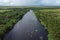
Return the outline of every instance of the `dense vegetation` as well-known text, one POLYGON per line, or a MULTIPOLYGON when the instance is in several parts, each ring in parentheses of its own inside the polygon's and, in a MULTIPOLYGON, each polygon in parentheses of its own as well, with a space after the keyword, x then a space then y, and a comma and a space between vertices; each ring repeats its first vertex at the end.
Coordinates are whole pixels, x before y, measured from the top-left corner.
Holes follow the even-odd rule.
POLYGON ((2 39, 5 33, 6 33, 13 28, 14 24, 23 17, 23 15, 29 10, 26 8, 10 8, 6 9, 0 9, 0 40, 2 39))
POLYGON ((11 30, 13 27, 16 22, 17 24, 17 20, 18 21, 22 18, 25 13, 31 9, 33 10, 36 15, 36 16, 41 23, 45 28, 46 29, 47 29, 49 34, 48 35, 48 40, 60 40, 60 9, 58 8, 35 8, 31 7, 33 8, 6 8, 0 9, 0 40, 3 38, 4 34, 11 30))
POLYGON ((38 9, 34 9, 34 11, 38 19, 41 23, 48 31, 48 40, 60 40, 60 9, 52 9, 50 8, 46 9, 42 9, 36 8, 38 9))

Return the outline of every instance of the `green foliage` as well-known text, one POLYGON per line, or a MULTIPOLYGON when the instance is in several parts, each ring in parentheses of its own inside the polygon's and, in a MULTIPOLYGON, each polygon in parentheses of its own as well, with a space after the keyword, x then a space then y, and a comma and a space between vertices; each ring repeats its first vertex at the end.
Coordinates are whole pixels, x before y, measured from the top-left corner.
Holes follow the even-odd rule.
MULTIPOLYGON (((18 21, 20 20, 27 11, 29 11, 29 9, 35 10, 34 11, 36 15, 36 16, 41 23, 45 28, 46 29, 47 29, 49 34, 48 35, 48 40, 60 40, 60 9, 54 8, 7 8, 5 9, 0 9, 2 12, 0 12, 0 40, 3 38, 4 34, 11 30, 13 27, 17 22, 18 21), (4 11, 3 12, 3 10, 4 10, 4 11), (6 10, 7 10, 7 11, 6 12, 6 10)), ((41 38, 42 40, 42 37, 41 38)))
POLYGON ((60 9, 38 9, 40 10, 37 9, 35 10, 34 11, 38 19, 41 23, 43 26, 44 24, 44 26, 48 31, 49 35, 48 33, 48 40, 60 40, 60 9))
POLYGON ((29 10, 26 8, 9 8, 7 9, 0 9, 2 12, 0 12, 0 40, 4 37, 4 34, 11 30, 13 27, 17 22, 18 21, 22 18, 22 16, 29 10), (5 11, 8 10, 10 11, 5 11))

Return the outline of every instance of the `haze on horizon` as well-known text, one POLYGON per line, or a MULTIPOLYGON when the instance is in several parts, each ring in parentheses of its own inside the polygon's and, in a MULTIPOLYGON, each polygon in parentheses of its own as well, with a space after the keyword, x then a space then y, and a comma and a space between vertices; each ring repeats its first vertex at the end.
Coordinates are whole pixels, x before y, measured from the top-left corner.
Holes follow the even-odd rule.
POLYGON ((41 5, 46 6, 60 6, 60 0, 0 0, 0 6, 43 6, 41 5))

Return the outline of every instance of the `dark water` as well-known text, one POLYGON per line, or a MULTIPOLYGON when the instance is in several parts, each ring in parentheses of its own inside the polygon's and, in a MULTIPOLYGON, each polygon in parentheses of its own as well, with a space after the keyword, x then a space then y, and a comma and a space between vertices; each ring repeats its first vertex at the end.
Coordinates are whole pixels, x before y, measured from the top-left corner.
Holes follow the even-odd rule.
POLYGON ((12 30, 8 33, 5 35, 4 40, 48 40, 47 35, 47 31, 45 31, 44 27, 39 23, 33 11, 31 9, 30 11, 26 13, 22 19, 18 22, 16 24, 12 30))

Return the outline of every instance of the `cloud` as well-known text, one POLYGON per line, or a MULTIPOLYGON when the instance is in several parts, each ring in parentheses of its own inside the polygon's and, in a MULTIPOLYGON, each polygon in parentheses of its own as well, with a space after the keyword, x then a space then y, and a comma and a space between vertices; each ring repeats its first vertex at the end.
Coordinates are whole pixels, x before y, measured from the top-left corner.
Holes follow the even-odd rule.
POLYGON ((9 5, 12 0, 0 0, 0 6, 2 6, 9 5))
POLYGON ((34 5, 60 5, 60 0, 0 0, 0 5, 3 6, 3 5, 8 6, 18 6, 29 5, 27 6, 34 5))
POLYGON ((60 0, 43 0, 40 2, 44 5, 60 5, 60 0))
POLYGON ((11 0, 0 0, 0 3, 7 3, 11 2, 11 0))
POLYGON ((37 0, 31 0, 33 1, 29 0, 12 0, 12 2, 10 2, 10 5, 15 5, 13 6, 17 5, 21 5, 19 6, 25 5, 29 5, 27 6, 31 5, 35 5, 36 4, 37 5, 36 1, 37 3, 37 0))
POLYGON ((56 0, 56 3, 59 4, 60 4, 60 0, 56 0))

